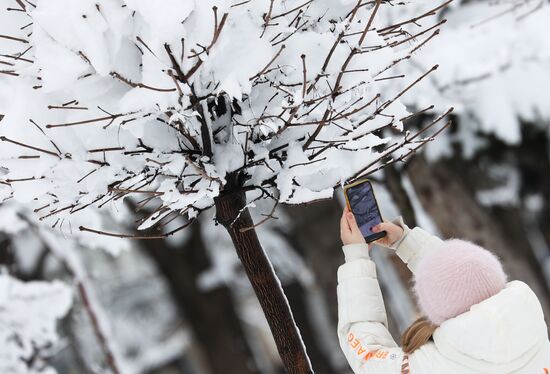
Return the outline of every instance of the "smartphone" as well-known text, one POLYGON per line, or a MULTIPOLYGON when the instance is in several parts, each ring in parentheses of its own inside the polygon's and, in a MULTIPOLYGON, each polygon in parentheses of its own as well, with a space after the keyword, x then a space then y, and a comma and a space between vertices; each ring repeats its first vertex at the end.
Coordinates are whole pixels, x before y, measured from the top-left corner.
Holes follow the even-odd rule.
POLYGON ((344 187, 344 192, 349 210, 353 213, 360 230, 364 237, 367 243, 375 241, 387 235, 386 231, 382 231, 377 233, 372 232, 372 228, 383 221, 379 209, 373 190, 371 182, 367 178, 348 185, 344 187))

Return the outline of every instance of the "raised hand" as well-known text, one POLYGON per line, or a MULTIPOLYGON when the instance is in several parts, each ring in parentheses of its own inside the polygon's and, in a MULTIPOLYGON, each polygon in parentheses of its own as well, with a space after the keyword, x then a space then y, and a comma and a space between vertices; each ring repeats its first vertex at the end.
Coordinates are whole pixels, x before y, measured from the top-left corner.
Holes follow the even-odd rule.
POLYGON ((404 230, 399 226, 391 222, 383 222, 371 228, 374 233, 386 231, 386 236, 374 242, 378 245, 386 247, 390 246, 399 240, 400 240, 403 235, 404 230))
POLYGON ((346 206, 343 212, 340 223, 340 231, 341 239, 344 245, 365 243, 365 240, 355 220, 355 218, 346 206))

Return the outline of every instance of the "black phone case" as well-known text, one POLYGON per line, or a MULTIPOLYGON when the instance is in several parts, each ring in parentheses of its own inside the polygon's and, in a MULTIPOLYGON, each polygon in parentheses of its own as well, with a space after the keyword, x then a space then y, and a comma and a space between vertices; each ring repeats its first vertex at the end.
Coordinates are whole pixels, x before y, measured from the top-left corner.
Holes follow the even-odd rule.
POLYGON ((387 232, 386 231, 382 231, 378 233, 375 233, 366 237, 365 238, 366 242, 369 243, 373 242, 386 236, 387 234, 387 232))

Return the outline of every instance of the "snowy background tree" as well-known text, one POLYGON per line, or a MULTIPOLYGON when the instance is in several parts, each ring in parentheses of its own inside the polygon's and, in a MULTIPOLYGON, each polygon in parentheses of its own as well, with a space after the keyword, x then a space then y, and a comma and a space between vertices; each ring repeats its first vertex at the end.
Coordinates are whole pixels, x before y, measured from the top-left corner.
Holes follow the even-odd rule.
MULTIPOLYGON (((20 278, 74 278, 76 305, 60 331, 69 341, 52 362, 59 372, 248 372, 277 373, 281 368, 266 321, 246 275, 252 265, 238 259, 222 224, 227 225, 237 249, 255 249, 252 264, 256 267, 265 250, 281 282, 316 373, 349 372, 335 343, 335 269, 341 262, 336 224, 341 207, 337 201, 322 201, 310 206, 281 206, 332 197, 334 187, 351 178, 371 175, 386 218, 402 213, 411 225, 419 224, 443 236, 462 236, 497 250, 513 277, 528 281, 549 309, 548 267, 550 232, 544 223, 550 215, 547 85, 548 74, 547 3, 539 1, 504 2, 466 1, 450 3, 421 1, 408 3, 335 1, 163 2, 162 6, 142 1, 90 2, 2 0, 0 15, 0 196, 4 212, 0 218, 14 257, 10 272, 20 278), (405 157, 445 126, 448 107, 457 107, 454 124, 438 141, 428 144, 426 157, 405 157), (83 304, 78 285, 82 279, 93 296, 91 313, 83 304), (89 271, 77 274, 61 265, 68 261, 89 271), (402 119, 411 132, 400 136, 402 119), (153 326, 137 332, 133 326, 153 326), (94 326, 93 309, 100 313, 94 326), (147 237, 142 243, 129 239, 147 237)), ((408 273, 388 253, 374 251, 394 333, 398 334, 416 315, 413 299, 407 292, 408 273)), ((294 333, 280 337, 268 312, 277 345, 303 345, 294 333)), ((295 358, 282 356, 286 364, 298 361, 304 370, 310 370, 304 353, 295 358)), ((279 287, 276 277, 270 277, 269 298, 279 287)), ((286 332, 295 330, 289 312, 284 319, 286 332)), ((277 307, 289 310, 281 292, 277 307)), ((261 274, 273 274, 266 260, 261 274)), ((250 276, 257 290, 257 276, 250 276)))
POLYGON ((56 322, 67 313, 71 305, 71 294, 69 288, 60 282, 49 283, 45 282, 32 282, 24 283, 6 274, 0 274, 0 340, 2 347, 0 355, 0 370, 5 373, 55 373, 54 369, 48 366, 47 359, 54 355, 59 339, 56 329, 56 322))

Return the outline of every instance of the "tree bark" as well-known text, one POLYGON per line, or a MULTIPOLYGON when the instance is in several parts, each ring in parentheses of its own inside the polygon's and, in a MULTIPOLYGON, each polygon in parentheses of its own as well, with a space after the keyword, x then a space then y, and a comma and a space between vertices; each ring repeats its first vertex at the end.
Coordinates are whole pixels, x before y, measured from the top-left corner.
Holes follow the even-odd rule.
MULTIPOLYGON (((411 201, 403 184, 403 172, 398 170, 393 164, 384 169, 385 179, 385 184, 394 202, 401 213, 406 224, 410 227, 417 227, 417 222, 416 215, 411 201)), ((412 284, 412 274, 406 265, 394 252, 389 257, 404 284, 408 285, 412 284)))
MULTIPOLYGON (((282 209, 291 221, 290 230, 277 230, 303 258, 308 267, 312 270, 315 276, 315 284, 322 299, 326 321, 323 325, 315 327, 316 344, 310 344, 304 332, 304 339, 309 350, 313 349, 310 354, 315 371, 324 372, 316 354, 315 349, 326 355, 332 368, 331 373, 349 373, 349 366, 339 346, 337 334, 337 323, 338 315, 336 289, 337 285, 337 269, 345 260, 342 252, 338 224, 342 212, 342 208, 336 199, 318 201, 314 204, 286 205, 282 209)), ((301 328, 299 316, 297 317, 298 324, 301 328)), ((316 321, 308 321, 310 325, 316 321)))
POLYGON ((214 374, 236 373, 251 374, 260 372, 256 366, 239 318, 236 312, 231 293, 227 287, 220 287, 206 291, 200 290, 197 284, 197 276, 210 267, 210 262, 207 255, 205 246, 201 236, 199 223, 195 222, 189 229, 191 237, 183 248, 175 249, 169 247, 165 240, 146 240, 142 242, 144 250, 153 260, 168 283, 175 302, 188 322, 205 358, 204 362, 207 367, 207 372, 214 374))
POLYGON ((12 269, 14 262, 14 257, 13 252, 11 246, 11 242, 10 237, 2 232, 0 232, 0 271, 4 270, 4 269, 11 273, 13 269, 12 269))
POLYGON ((335 199, 310 204, 285 206, 284 210, 292 220, 290 232, 280 232, 286 238, 289 243, 301 253, 307 263, 315 273, 317 283, 322 290, 326 301, 329 315, 333 325, 333 330, 336 335, 336 325, 338 317, 337 300, 336 294, 337 282, 336 274, 339 266, 344 262, 338 225, 343 210, 335 199))
POLYGON ((384 170, 386 186, 391 196, 398 208, 408 226, 413 227, 417 226, 416 215, 411 201, 402 183, 402 172, 398 171, 395 165, 389 165, 384 170))
POLYGON ((298 329, 294 321, 291 310, 275 273, 259 241, 256 232, 252 227, 253 221, 246 205, 246 196, 243 190, 235 190, 222 193, 215 200, 217 219, 227 230, 234 244, 237 254, 241 261, 248 277, 257 296, 273 335, 279 354, 288 373, 295 374, 313 373, 309 360, 298 329))
POLYGON ((527 261, 533 270, 533 275, 537 277, 542 286, 544 294, 539 296, 541 299, 550 300, 550 290, 542 266, 531 247, 528 236, 530 233, 526 230, 530 222, 526 222, 526 215, 522 212, 522 208, 514 207, 495 206, 491 209, 495 216, 499 217, 499 222, 503 229, 507 234, 507 242, 514 248, 521 249, 527 261))
POLYGON ((316 326, 311 317, 312 311, 308 310, 306 290, 299 282, 295 281, 283 286, 284 292, 287 297, 292 309, 296 324, 299 327, 304 344, 308 347, 308 354, 310 358, 316 374, 333 374, 335 370, 330 363, 329 356, 322 351, 320 335, 316 334, 316 328, 321 328, 321 326, 316 326))

